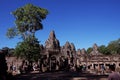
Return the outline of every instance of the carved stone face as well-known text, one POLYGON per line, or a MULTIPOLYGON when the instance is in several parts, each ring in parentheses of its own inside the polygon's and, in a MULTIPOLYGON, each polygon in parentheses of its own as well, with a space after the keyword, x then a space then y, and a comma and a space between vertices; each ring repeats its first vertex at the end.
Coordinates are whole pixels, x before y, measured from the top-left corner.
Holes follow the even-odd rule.
POLYGON ((45 48, 50 49, 55 49, 60 47, 59 42, 56 38, 54 31, 51 31, 49 36, 48 40, 46 40, 45 44, 45 48))

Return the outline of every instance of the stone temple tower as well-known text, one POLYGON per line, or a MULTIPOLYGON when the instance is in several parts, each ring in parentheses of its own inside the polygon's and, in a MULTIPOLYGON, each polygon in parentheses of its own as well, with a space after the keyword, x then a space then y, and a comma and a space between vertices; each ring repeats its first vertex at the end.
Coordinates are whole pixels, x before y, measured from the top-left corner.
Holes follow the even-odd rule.
POLYGON ((52 30, 50 33, 49 38, 46 40, 45 45, 45 55, 46 53, 49 57, 53 55, 58 56, 60 53, 60 45, 59 41, 56 37, 55 32, 52 30))
POLYGON ((59 41, 60 40, 56 39, 55 32, 53 31, 51 31, 49 36, 48 40, 46 40, 45 44, 45 48, 48 49, 59 49, 60 47, 59 41))

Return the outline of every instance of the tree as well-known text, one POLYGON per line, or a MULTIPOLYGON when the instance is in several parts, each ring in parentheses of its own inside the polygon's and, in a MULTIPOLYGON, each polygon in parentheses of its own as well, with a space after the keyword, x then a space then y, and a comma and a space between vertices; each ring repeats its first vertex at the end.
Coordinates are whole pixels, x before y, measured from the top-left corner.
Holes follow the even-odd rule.
POLYGON ((41 49, 40 46, 39 42, 35 36, 35 32, 39 30, 43 29, 42 20, 44 20, 46 17, 48 13, 48 11, 46 9, 38 7, 39 6, 35 6, 31 4, 27 4, 24 6, 19 8, 12 12, 13 16, 14 14, 15 20, 15 26, 8 29, 7 34, 5 34, 9 37, 7 38, 14 38, 16 36, 21 36, 23 40, 23 42, 19 42, 16 47, 15 50, 15 52, 14 52, 17 57, 19 57, 29 60, 27 61, 32 61, 30 60, 34 61, 38 59, 39 58, 41 49))
POLYGON ((14 15, 15 19, 15 27, 9 28, 7 32, 7 36, 10 38, 12 38, 19 35, 24 39, 26 39, 29 35, 33 35, 34 36, 36 31, 42 29, 43 29, 43 27, 42 23, 41 23, 44 18, 45 20, 47 13, 48 15, 48 11, 46 9, 38 7, 39 6, 35 6, 31 4, 28 4, 24 6, 20 8, 19 8, 11 13, 14 15))
POLYGON ((6 34, 7 37, 10 38, 14 38, 15 35, 16 37, 17 33, 16 28, 14 27, 10 28, 9 28, 6 34))
POLYGON ((39 41, 37 40, 37 38, 34 37, 32 38, 32 37, 30 37, 31 39, 24 40, 26 41, 20 42, 17 45, 15 49, 14 55, 15 55, 18 57, 28 60, 28 61, 37 61, 40 58, 40 51, 41 51, 40 44, 39 44, 39 41), (31 40, 32 39, 32 40, 31 40))
POLYGON ((89 47, 87 50, 87 52, 88 54, 93 51, 93 48, 89 47))
POLYGON ((100 45, 98 49, 99 51, 99 52, 106 55, 110 54, 109 50, 108 49, 105 45, 101 45, 101 47, 100 45))
POLYGON ((107 47, 111 54, 120 54, 120 39, 112 41, 111 41, 108 45, 107 47))

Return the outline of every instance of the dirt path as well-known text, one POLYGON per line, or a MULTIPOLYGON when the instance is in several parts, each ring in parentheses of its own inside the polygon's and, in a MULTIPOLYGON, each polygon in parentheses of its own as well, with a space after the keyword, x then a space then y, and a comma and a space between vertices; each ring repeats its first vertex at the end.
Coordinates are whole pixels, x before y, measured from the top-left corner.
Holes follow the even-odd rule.
POLYGON ((109 76, 105 75, 96 75, 85 73, 70 72, 50 72, 46 73, 32 73, 20 75, 16 76, 17 80, 107 80, 107 77, 109 76))

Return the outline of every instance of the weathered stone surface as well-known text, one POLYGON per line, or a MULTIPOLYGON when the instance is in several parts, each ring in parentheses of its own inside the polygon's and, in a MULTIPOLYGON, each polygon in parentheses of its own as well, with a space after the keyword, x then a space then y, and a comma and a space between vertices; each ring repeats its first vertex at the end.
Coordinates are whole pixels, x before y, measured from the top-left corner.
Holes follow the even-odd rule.
POLYGON ((94 44, 93 47, 93 51, 89 54, 92 55, 103 55, 98 51, 98 47, 97 44, 94 44))
POLYGON ((86 50, 83 48, 81 51, 82 56, 83 55, 86 55, 86 50))
POLYGON ((73 43, 69 44, 71 45, 71 49, 72 51, 76 51, 75 47, 73 43))
POLYGON ((48 39, 45 43, 45 48, 48 49, 59 49, 60 48, 60 44, 58 39, 56 39, 55 32, 53 31, 51 31, 48 39))
POLYGON ((63 55, 66 56, 69 54, 70 56, 71 51, 71 47, 69 42, 67 41, 63 47, 61 48, 62 52, 63 55))
POLYGON ((79 48, 76 53, 79 57, 81 54, 81 50, 79 48))
POLYGON ((70 43, 67 41, 64 46, 65 46, 66 49, 71 49, 70 43))
POLYGON ((66 56, 69 55, 71 58, 71 56, 75 56, 76 52, 75 47, 73 43, 69 43, 68 40, 63 47, 60 49, 62 49, 62 53, 66 56))
POLYGON ((80 50, 79 48, 76 53, 78 56, 85 56, 87 54, 85 49, 84 48, 80 50))
MULTIPOLYGON (((120 55, 110 55, 112 56, 103 55, 98 51, 98 47, 97 44, 94 44, 93 47, 93 51, 89 54, 87 54, 85 49, 84 48, 80 50, 79 48, 76 52, 76 50, 74 44, 67 41, 61 48, 59 42, 59 41, 60 40, 56 39, 55 32, 53 31, 51 31, 49 37, 47 41, 46 39, 45 46, 41 45, 40 49, 44 51, 42 53, 46 55, 48 56, 46 57, 50 57, 54 55, 57 58, 58 62, 60 58, 58 57, 62 57, 65 58, 69 56, 69 57, 73 57, 74 61, 74 64, 81 65, 85 64, 86 65, 93 68, 97 66, 94 65, 98 65, 98 66, 102 64, 105 66, 109 64, 116 64, 116 67, 120 67, 120 55)), ((13 59, 8 58, 10 59, 6 58, 7 62, 8 65, 11 62, 17 63, 15 64, 19 65, 18 63, 22 62, 21 61, 17 59, 16 60, 16 56, 15 58, 10 57, 13 59)))
POLYGON ((85 49, 84 48, 80 50, 79 48, 76 54, 77 54, 77 59, 80 61, 85 61, 87 57, 87 54, 85 49))

